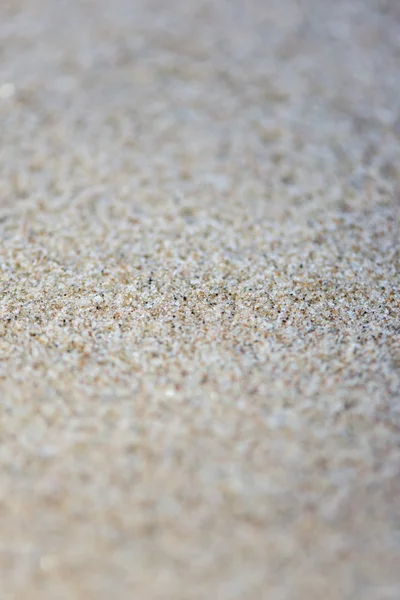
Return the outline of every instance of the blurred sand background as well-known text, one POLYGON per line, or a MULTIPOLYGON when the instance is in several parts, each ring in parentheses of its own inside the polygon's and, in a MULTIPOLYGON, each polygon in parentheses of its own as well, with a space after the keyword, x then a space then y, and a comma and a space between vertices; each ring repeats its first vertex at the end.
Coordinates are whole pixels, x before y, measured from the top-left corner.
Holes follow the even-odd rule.
POLYGON ((400 3, 395 0, 216 0, 68 0, 1 0, 0 13, 0 600, 204 600, 397 600, 400 592, 400 317, 398 244, 400 149, 400 3))

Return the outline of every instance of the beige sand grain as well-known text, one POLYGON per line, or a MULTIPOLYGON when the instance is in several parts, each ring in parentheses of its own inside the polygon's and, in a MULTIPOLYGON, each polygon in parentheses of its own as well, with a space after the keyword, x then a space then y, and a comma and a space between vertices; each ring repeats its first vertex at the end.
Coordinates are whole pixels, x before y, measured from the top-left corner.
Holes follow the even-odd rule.
POLYGON ((165 1, 147 0, 14 0, 0 3, 0 265, 1 269, 0 374, 0 598, 6 600, 206 600, 396 600, 400 592, 400 324, 398 226, 395 197, 400 170, 400 4, 394 0, 165 1))

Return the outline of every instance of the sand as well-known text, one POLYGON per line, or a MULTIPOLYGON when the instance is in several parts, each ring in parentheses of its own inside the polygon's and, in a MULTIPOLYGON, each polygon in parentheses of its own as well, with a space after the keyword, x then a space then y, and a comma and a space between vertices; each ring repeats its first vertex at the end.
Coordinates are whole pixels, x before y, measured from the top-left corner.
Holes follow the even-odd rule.
POLYGON ((242 1, 172 0, 14 0, 0 4, 0 335, 0 600, 210 600, 396 600, 400 590, 400 300, 399 290, 400 132, 400 4, 394 0, 258 0, 242 1))

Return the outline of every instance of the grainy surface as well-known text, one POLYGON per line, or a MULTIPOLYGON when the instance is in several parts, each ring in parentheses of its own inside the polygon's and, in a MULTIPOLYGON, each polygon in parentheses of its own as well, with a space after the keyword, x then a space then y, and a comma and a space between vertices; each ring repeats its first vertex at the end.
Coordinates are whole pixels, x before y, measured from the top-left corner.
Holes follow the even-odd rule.
POLYGON ((398 238, 400 141, 400 5, 397 1, 353 0, 256 1, 2 0, 0 7, 0 236, 1 295, 0 598, 6 600, 140 600, 394 600, 399 597, 400 525, 400 347, 398 238))

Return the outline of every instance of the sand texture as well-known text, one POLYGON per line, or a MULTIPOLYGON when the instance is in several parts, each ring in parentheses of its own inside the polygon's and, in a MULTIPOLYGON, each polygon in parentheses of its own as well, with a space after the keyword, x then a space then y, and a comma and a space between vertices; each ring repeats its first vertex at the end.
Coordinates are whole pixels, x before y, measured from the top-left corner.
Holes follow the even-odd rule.
POLYGON ((0 9, 0 600, 397 600, 400 596, 400 282, 399 256, 400 178, 400 2, 393 0, 1 0, 0 9))

